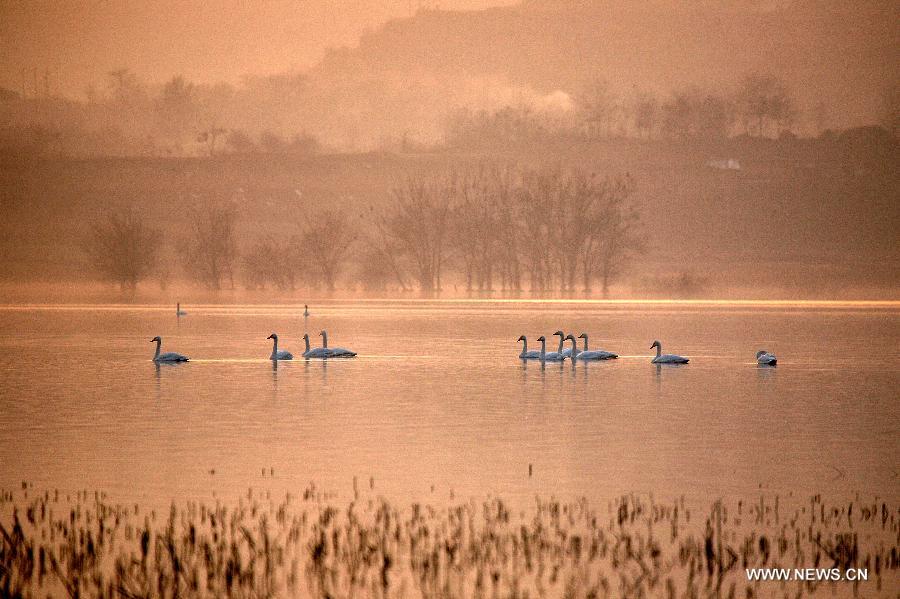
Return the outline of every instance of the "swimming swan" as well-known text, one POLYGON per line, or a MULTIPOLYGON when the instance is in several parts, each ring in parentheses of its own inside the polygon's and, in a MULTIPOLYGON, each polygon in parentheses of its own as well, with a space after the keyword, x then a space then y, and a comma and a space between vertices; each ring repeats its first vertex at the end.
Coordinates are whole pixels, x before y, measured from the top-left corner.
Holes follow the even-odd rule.
POLYGON ((180 308, 180 303, 176 303, 176 315, 177 317, 184 316, 188 314, 186 311, 182 311, 180 308))
POLYGON ((310 348, 310 339, 308 334, 304 334, 303 338, 305 342, 306 349, 302 355, 302 357, 307 358, 325 358, 329 357, 329 350, 323 347, 319 348, 310 348))
POLYGON ((156 343, 156 350, 153 359, 154 362, 185 362, 189 361, 189 358, 176 352, 172 352, 160 353, 161 343, 161 337, 157 336, 150 340, 156 343))
POLYGON ((588 336, 585 332, 579 335, 579 337, 584 339, 584 350, 577 353, 576 358, 582 360, 605 360, 618 358, 618 354, 602 350, 588 350, 588 336))
POLYGON ((293 360, 293 355, 289 352, 284 350, 278 351, 278 337, 276 333, 272 333, 267 339, 273 339, 273 350, 270 356, 270 360, 293 360))
POLYGON ((527 338, 523 335, 516 340, 523 342, 523 348, 519 356, 520 359, 540 359, 540 351, 536 350, 528 351, 527 348, 527 338))
POLYGON ((565 334, 560 329, 553 334, 560 337, 558 347, 557 353, 561 355, 563 359, 571 357, 573 350, 570 348, 563 349, 565 334))
POLYGON ((320 333, 323 339, 323 347, 328 353, 327 357, 334 358, 349 358, 357 356, 356 352, 343 348, 338 347, 332 348, 328 348, 327 343, 327 333, 323 329, 320 333))
POLYGON ((558 352, 546 353, 546 339, 543 335, 537 339, 541 342, 541 347, 539 359, 543 362, 548 361, 564 361, 565 358, 558 352))
POLYGON ((652 359, 651 363, 658 364, 687 364, 690 360, 679 355, 669 354, 661 354, 661 343, 656 339, 650 347, 652 349, 655 347, 657 351, 656 357, 652 359))
POLYGON ((777 364, 777 359, 775 354, 770 353, 765 350, 761 350, 756 353, 757 363, 760 365, 773 366, 777 364))

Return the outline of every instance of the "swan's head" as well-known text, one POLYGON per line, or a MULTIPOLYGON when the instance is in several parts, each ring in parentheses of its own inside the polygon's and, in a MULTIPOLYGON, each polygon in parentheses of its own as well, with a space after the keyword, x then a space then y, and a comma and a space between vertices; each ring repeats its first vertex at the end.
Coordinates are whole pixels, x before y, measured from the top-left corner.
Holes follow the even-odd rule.
POLYGON ((577 337, 580 339, 585 339, 587 338, 587 334, 583 332, 577 337))
POLYGON ((659 348, 661 349, 661 345, 659 341, 657 340, 655 340, 650 347, 650 349, 659 348))
POLYGON ((570 340, 574 342, 577 339, 571 334, 565 336, 565 340, 570 340))
POLYGON ((308 333, 304 333, 303 338, 305 340, 309 340, 309 335, 308 333))
POLYGON ((560 330, 559 330, 555 332, 554 335, 558 335, 559 336, 564 337, 564 332, 560 330))
POLYGON ((525 341, 526 339, 527 338, 523 335, 522 335, 516 340, 519 341, 525 341))
POLYGON ((150 340, 152 342, 160 342, 161 344, 161 337, 159 336, 157 336, 150 340))
POLYGON ((546 341, 546 339, 542 334, 537 340, 537 341, 544 342, 546 341))
POLYGON ((761 356, 767 353, 767 351, 765 350, 759 350, 756 354, 756 358, 759 359, 760 357, 761 356))
POLYGON ((277 340, 278 337, 276 333, 272 333, 266 338, 269 339, 273 339, 277 340))

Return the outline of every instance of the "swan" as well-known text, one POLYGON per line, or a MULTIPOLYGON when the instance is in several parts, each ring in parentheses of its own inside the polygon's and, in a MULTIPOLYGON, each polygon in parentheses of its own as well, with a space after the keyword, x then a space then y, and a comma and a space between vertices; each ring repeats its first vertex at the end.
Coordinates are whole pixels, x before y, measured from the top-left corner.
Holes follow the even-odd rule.
POLYGON ((274 360, 293 360, 293 355, 289 352, 284 350, 278 351, 278 337, 276 333, 272 333, 267 339, 273 339, 273 349, 269 359, 274 360))
POLYGON ((588 336, 585 332, 579 335, 579 337, 584 339, 584 350, 576 354, 576 358, 582 360, 605 360, 618 358, 618 354, 602 350, 588 350, 588 336))
POLYGON ((161 336, 157 336, 150 340, 156 343, 156 350, 153 359, 154 362, 185 362, 189 361, 189 358, 176 352, 172 352, 160 353, 161 343, 161 336))
POLYGON ((655 347, 657 351, 656 357, 652 359, 651 363, 658 364, 687 364, 690 360, 679 355, 669 354, 661 354, 661 343, 656 339, 650 347, 652 349, 655 347))
POLYGON ((329 350, 323 347, 321 348, 310 348, 310 339, 308 334, 304 334, 303 338, 305 342, 306 349, 302 355, 302 357, 307 358, 325 358, 329 357, 329 350))
POLYGON ((539 357, 542 362, 549 361, 563 361, 565 358, 558 352, 546 353, 546 339, 543 335, 537 339, 541 342, 541 348, 540 352, 539 357))
POLYGON ((180 308, 180 303, 176 303, 176 315, 177 317, 184 316, 188 314, 186 311, 182 311, 180 308))
POLYGON ((761 350, 756 353, 757 363, 760 365, 773 366, 777 364, 777 358, 774 354, 770 353, 765 350, 761 350))
POLYGON ((516 340, 523 342, 523 348, 519 356, 520 359, 540 359, 540 351, 536 350, 528 351, 527 348, 527 338, 523 335, 516 340))
POLYGON ((343 348, 338 347, 332 348, 328 348, 327 343, 327 332, 323 329, 320 333, 323 339, 323 348, 328 352, 327 357, 338 358, 349 358, 357 356, 356 352, 343 348))
POLYGON ((570 348, 563 349, 565 334, 560 329, 553 334, 560 337, 557 351, 563 358, 571 358, 573 350, 570 348))

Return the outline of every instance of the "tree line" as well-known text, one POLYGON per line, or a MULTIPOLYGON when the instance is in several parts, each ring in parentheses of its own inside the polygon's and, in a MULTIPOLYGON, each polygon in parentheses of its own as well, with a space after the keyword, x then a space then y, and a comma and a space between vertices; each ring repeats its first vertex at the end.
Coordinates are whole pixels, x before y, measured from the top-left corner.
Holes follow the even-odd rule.
POLYGON ((605 295, 613 283, 624 274, 632 256, 643 250, 634 181, 629 175, 601 176, 575 168, 550 167, 535 169, 485 164, 430 172, 411 173, 396 181, 384 203, 364 209, 304 206, 301 215, 287 219, 288 236, 239 234, 240 218, 234 203, 211 203, 188 212, 188 233, 172 243, 134 211, 115 212, 94 221, 83 243, 84 253, 97 275, 132 290, 142 281, 155 277, 167 281, 169 258, 161 255, 162 247, 175 247, 175 259, 187 279, 210 289, 233 288, 240 284, 250 289, 314 287, 332 291, 340 285, 372 291, 388 290, 438 292, 450 285, 470 291, 506 291, 591 290, 598 285, 605 295))
MULTIPOLYGON (((575 109, 567 112, 538 111, 527 105, 507 106, 493 111, 461 109, 452 115, 447 124, 447 140, 452 145, 463 146, 477 144, 482 141, 519 143, 554 137, 578 138, 587 140, 619 138, 699 140, 722 139, 734 135, 744 134, 753 137, 773 137, 785 134, 793 134, 800 112, 788 86, 782 79, 768 74, 750 74, 740 80, 732 92, 694 88, 675 90, 665 97, 646 92, 637 92, 622 96, 604 79, 594 79, 572 96, 575 109)), ((816 127, 825 128, 824 117, 817 117, 816 127)))
MULTIPOLYGON (((320 90, 309 76, 291 73, 261 77, 247 77, 240 85, 195 83, 177 75, 161 85, 150 85, 125 68, 109 72, 103 84, 89 87, 83 99, 75 100, 43 92, 30 95, 0 88, 0 154, 59 156, 190 156, 282 154, 309 155, 328 147, 375 148, 408 151, 445 144, 461 147, 490 143, 525 143, 560 137, 591 140, 617 138, 699 140, 734 136, 773 137, 805 131, 824 132, 830 121, 825 100, 802 113, 786 81, 770 74, 749 74, 725 89, 677 88, 665 94, 642 91, 622 92, 601 77, 557 93, 566 99, 565 106, 542 107, 531 100, 488 109, 461 102, 433 105, 424 120, 416 116, 417 101, 393 108, 376 123, 361 124, 337 108, 337 96, 351 97, 361 106, 374 101, 373 112, 386 109, 375 100, 387 92, 366 86, 351 93, 328 86, 320 90), (376 140, 337 140, 334 132, 366 128, 382 131, 376 140)), ((895 85, 884 91, 880 122, 896 136, 899 95, 895 85)))

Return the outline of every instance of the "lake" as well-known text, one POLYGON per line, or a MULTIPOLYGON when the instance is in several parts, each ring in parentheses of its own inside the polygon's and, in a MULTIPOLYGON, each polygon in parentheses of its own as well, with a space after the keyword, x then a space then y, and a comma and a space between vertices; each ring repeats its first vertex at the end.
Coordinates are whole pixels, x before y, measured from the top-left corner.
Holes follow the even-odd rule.
POLYGON ((900 303, 472 301, 338 301, 314 305, 305 320, 300 305, 183 305, 189 315, 176 319, 172 305, 7 306, 0 309, 0 488, 15 488, 28 480, 37 489, 102 489, 115 499, 165 507, 170 502, 214 497, 233 499, 253 488, 296 491, 310 484, 347 497, 355 484, 400 501, 497 496, 527 502, 536 495, 603 500, 626 493, 704 500, 767 494, 900 497, 897 462, 900 433, 900 303), (519 361, 518 335, 527 334, 532 350, 539 335, 551 336, 557 329, 590 335, 591 347, 619 352, 619 360, 578 365, 519 361), (328 329, 330 345, 353 348, 360 356, 352 360, 270 362, 268 334, 278 332, 281 347, 300 355, 307 330, 319 345, 321 329, 328 329), (664 351, 689 356, 689 366, 659 367, 650 364, 652 340, 661 339, 664 351), (151 361, 154 335, 163 336, 163 350, 188 354, 190 363, 156 367, 151 361), (777 368, 757 367, 754 353, 763 348, 778 354, 777 368))

